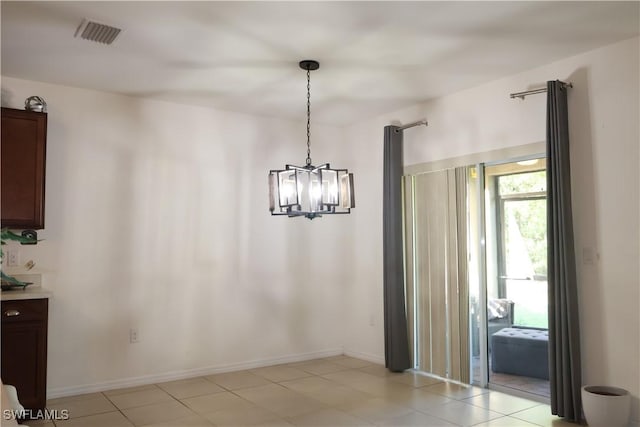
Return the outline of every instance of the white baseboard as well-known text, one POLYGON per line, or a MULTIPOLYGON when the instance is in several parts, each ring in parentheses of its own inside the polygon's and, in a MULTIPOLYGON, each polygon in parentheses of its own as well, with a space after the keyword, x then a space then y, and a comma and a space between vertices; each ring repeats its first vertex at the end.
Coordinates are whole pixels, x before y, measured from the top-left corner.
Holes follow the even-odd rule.
POLYGON ((385 363, 384 357, 370 354, 368 353, 364 353, 345 349, 344 352, 345 355, 348 356, 368 361, 374 363, 384 365, 385 363))
MULTIPOLYGON (((279 357, 206 367, 148 375, 111 380, 98 383, 64 387, 53 388, 47 390, 47 398, 50 399, 123 388, 145 385, 217 374, 257 368, 287 363, 292 363, 321 358, 335 356, 343 354, 343 348, 304 353, 279 357)), ((359 357, 365 359, 365 357, 357 356, 352 357, 359 357)))

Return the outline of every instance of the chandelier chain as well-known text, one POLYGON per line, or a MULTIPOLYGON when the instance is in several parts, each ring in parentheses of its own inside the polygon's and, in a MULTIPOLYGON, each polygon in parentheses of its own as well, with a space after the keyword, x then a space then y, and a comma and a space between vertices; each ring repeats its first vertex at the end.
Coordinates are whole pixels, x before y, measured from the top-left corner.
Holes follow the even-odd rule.
POLYGON ((310 154, 311 153, 310 144, 310 69, 307 69, 307 152, 306 165, 309 166, 312 164, 310 154))

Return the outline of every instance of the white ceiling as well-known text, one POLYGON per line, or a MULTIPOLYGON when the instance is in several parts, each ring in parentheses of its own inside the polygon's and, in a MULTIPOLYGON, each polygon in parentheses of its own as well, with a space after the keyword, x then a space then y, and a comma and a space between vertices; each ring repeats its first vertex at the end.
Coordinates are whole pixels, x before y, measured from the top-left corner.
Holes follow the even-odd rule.
POLYGON ((301 119, 306 111, 306 74, 297 67, 300 59, 315 59, 321 62, 320 70, 312 72, 312 117, 315 122, 346 124, 506 76, 639 34, 639 2, 210 2, 92 2, 1 2, 2 75, 250 113, 301 119), (83 17, 125 29, 113 45, 107 46, 73 37, 83 17))

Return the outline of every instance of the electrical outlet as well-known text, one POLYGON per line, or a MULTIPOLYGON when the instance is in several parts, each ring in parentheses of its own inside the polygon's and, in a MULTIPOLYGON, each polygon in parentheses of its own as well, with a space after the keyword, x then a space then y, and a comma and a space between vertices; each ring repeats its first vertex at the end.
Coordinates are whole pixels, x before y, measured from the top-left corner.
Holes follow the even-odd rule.
POLYGON ((597 253, 596 249, 592 247, 583 247, 583 264, 588 265, 594 265, 598 260, 599 256, 597 253))
POLYGON ((7 267, 16 267, 20 265, 20 260, 19 251, 15 249, 7 249, 5 252, 6 259, 6 263, 7 267))
POLYGON ((139 341, 139 332, 137 328, 131 328, 130 331, 130 343, 138 343, 139 341))

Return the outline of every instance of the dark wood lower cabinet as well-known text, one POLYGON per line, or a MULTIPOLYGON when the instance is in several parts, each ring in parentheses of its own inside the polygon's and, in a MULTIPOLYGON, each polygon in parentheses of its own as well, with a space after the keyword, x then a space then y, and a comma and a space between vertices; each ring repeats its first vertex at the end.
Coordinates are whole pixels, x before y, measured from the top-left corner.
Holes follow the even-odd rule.
POLYGON ((48 311, 48 299, 30 299, 28 300, 20 300, 2 301, 1 306, 2 319, 1 324, 1 372, 2 382, 16 387, 19 400, 26 409, 37 410, 46 408, 47 347, 48 311))

